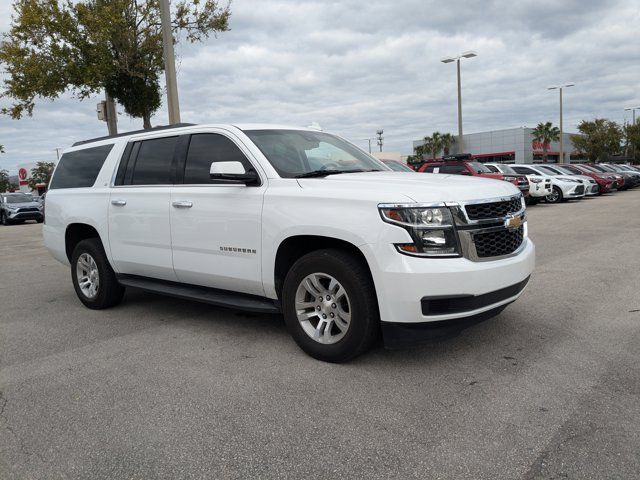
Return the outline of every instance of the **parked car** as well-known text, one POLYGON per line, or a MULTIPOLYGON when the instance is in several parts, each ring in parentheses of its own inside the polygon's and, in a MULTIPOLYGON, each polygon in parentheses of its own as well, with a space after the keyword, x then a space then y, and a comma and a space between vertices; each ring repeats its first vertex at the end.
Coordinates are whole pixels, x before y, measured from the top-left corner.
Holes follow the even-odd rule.
POLYGON ((480 162, 474 161, 469 154, 445 156, 442 161, 425 162, 417 171, 420 172, 465 175, 502 180, 512 183, 521 191, 526 200, 529 195, 530 186, 526 176, 510 175, 493 172, 480 162))
POLYGON ((594 178, 585 175, 577 174, 565 168, 561 165, 552 164, 552 165, 544 164, 546 165, 536 165, 539 169, 551 175, 565 177, 568 175, 571 177, 582 181, 585 186, 585 196, 596 196, 600 194, 600 187, 594 178))
POLYGON ((636 186, 640 186, 640 170, 636 169, 631 166, 623 164, 608 164, 608 166, 614 169, 620 173, 629 173, 635 178, 636 182, 636 186))
POLYGON ((590 164, 591 167, 595 169, 604 173, 610 173, 617 174, 621 175, 624 179, 624 190, 637 187, 638 186, 640 175, 626 171, 620 171, 612 166, 605 164, 590 164))
POLYGON ((415 171, 406 164, 395 160, 391 160, 383 159, 381 161, 388 167, 392 170, 394 171, 405 172, 410 172, 414 173, 415 171))
MULTIPOLYGON (((526 175, 526 177, 529 182, 529 191, 528 204, 533 205, 537 204, 541 200, 552 193, 551 179, 535 174, 526 175)), ((519 175, 516 171, 512 169, 510 165, 506 164, 490 163, 484 163, 485 167, 494 172, 517 176, 519 175)))
POLYGON ((331 362, 345 361, 367 350, 381 330, 385 344, 395 347, 415 342, 438 331, 459 330, 463 326, 495 315, 520 296, 534 268, 534 246, 528 237, 524 201, 521 193, 513 184, 459 176, 413 175, 391 171, 386 165, 339 137, 312 129, 271 127, 262 125, 194 125, 143 131, 77 143, 65 151, 54 172, 46 198, 45 245, 55 258, 70 267, 72 282, 79 300, 90 309, 104 309, 118 304, 129 287, 256 312, 282 313, 289 331, 300 347, 312 357, 331 362))
POLYGON ((562 167, 577 174, 588 176, 596 180, 596 181, 600 187, 600 194, 608 193, 615 189, 619 188, 620 183, 624 183, 624 179, 621 175, 600 172, 583 164, 563 164, 562 167))
POLYGON ((18 223, 22 223, 27 220, 34 220, 39 223, 43 223, 42 207, 32 195, 23 193, 0 193, 0 223, 6 225, 18 223))
POLYGON ((524 175, 538 175, 550 180, 552 187, 551 193, 545 197, 545 201, 549 203, 558 203, 572 199, 577 199, 584 198, 585 194, 585 189, 582 181, 568 176, 560 176, 554 175, 541 169, 539 165, 533 164, 514 164, 510 166, 519 174, 524 175))

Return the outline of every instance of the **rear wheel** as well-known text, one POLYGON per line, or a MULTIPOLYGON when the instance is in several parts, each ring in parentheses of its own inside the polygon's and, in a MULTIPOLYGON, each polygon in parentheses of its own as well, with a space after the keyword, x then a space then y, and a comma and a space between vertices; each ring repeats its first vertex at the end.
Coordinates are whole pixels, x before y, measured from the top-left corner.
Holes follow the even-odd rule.
POLYGON ((379 332, 379 315, 375 291, 369 271, 359 258, 345 251, 333 249, 313 251, 297 260, 287 274, 284 282, 282 296, 283 313, 287 327, 297 344, 308 354, 317 359, 329 362, 342 362, 347 361, 366 351, 373 343, 379 332))
POLYGON ((550 203, 559 203, 563 201, 563 195, 562 190, 558 187, 554 185, 551 194, 547 195, 545 198, 546 201, 550 203))
POLYGON ((115 274, 108 261, 100 240, 96 238, 92 238, 80 241, 72 253, 71 265, 72 281, 78 297, 85 306, 91 309, 103 309, 111 307, 121 302, 125 289, 117 280, 115 274))

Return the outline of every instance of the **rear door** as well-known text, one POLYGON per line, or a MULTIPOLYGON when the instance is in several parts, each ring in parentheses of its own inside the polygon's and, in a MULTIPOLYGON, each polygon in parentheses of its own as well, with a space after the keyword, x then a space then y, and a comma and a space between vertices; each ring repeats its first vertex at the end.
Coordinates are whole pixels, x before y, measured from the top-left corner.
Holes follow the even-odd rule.
POLYGON ((175 175, 176 150, 179 136, 170 136, 143 140, 130 143, 125 150, 116 178, 115 185, 110 194, 109 215, 109 239, 112 256, 116 269, 122 273, 168 280, 177 280, 172 263, 170 219, 170 194, 175 175))
POLYGON ((185 144, 177 174, 178 182, 172 190, 170 211, 172 238, 173 262, 177 277, 181 282, 264 296, 261 271, 261 218, 264 194, 266 186, 264 177, 259 186, 255 186, 211 180, 209 175, 212 162, 239 161, 246 170, 253 169, 261 173, 250 161, 250 153, 239 139, 224 130, 193 134, 185 144))

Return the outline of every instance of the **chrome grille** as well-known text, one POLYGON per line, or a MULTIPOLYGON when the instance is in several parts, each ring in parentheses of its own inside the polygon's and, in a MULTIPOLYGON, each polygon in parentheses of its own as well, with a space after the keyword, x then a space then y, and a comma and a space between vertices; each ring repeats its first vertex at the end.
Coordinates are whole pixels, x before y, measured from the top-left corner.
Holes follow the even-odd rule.
POLYGON ((517 250, 523 242, 524 234, 524 229, 522 226, 513 230, 505 228, 489 232, 477 233, 473 235, 473 240, 477 256, 481 258, 493 257, 511 254, 517 250))
POLYGON ((575 189, 575 193, 578 194, 583 194, 585 190, 583 185, 578 185, 575 189))
POLYGON ((509 214, 519 212, 522 208, 521 197, 514 197, 509 200, 477 204, 469 204, 464 207, 466 211, 467 215, 470 220, 479 220, 496 218, 500 217, 504 217, 509 214))

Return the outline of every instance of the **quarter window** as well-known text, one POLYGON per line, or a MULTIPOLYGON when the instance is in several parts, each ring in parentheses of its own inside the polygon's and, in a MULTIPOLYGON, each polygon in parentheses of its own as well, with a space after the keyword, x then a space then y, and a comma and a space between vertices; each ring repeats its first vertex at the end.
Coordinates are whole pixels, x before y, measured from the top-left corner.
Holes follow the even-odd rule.
POLYGON ((96 147, 83 149, 63 154, 56 169, 49 187, 51 189, 91 187, 95 182, 98 175, 108 155, 113 147, 113 144, 96 147))
POLYGON ((130 184, 135 185, 163 185, 172 184, 172 164, 178 137, 174 136, 141 141, 138 154, 135 160, 130 184))
POLYGON ((219 181, 214 181, 210 179, 210 168, 212 163, 217 162, 237 161, 241 163, 247 172, 253 168, 243 153, 231 140, 224 136, 219 134, 193 134, 190 140, 184 173, 184 184, 199 184, 222 183, 219 181))

